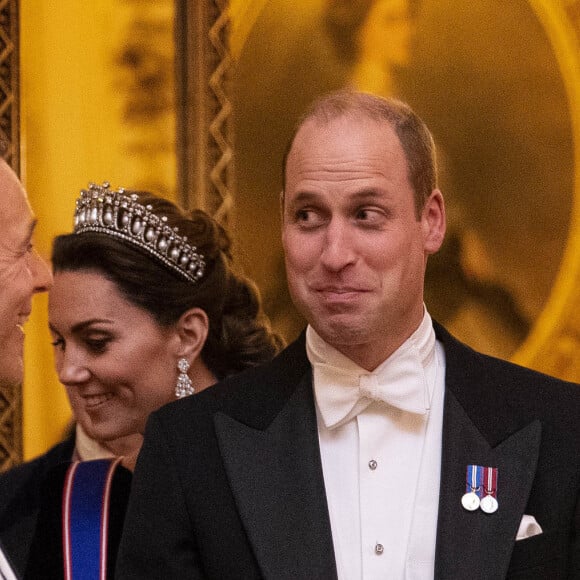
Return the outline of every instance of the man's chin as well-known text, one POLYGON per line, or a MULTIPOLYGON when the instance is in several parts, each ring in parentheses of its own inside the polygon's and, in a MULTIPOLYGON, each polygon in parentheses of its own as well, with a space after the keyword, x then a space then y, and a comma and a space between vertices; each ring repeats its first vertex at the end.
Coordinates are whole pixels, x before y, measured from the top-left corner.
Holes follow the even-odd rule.
POLYGON ((17 386, 23 383, 23 362, 22 355, 18 357, 14 357, 9 360, 4 360, 0 359, 0 385, 6 387, 17 386))
POLYGON ((366 338, 366 329, 354 324, 349 324, 348 321, 340 321, 334 320, 330 323, 327 321, 317 327, 311 324, 322 338, 329 344, 340 350, 345 346, 352 346, 364 342, 366 338))
POLYGON ((0 386, 5 387, 16 387, 22 384, 23 378, 22 376, 4 375, 0 373, 0 386))

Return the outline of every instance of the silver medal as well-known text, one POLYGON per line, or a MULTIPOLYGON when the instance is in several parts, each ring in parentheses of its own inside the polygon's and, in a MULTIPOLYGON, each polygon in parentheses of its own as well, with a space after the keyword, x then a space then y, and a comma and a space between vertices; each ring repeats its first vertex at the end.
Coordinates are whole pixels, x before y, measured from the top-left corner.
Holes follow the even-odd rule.
POLYGON ((461 501, 462 505, 466 510, 470 511, 474 511, 478 509, 480 505, 480 499, 475 492, 468 492, 463 495, 461 501))
POLYGON ((496 499, 491 495, 487 495, 481 500, 480 504, 481 510, 489 514, 494 513, 498 508, 498 503, 496 499))

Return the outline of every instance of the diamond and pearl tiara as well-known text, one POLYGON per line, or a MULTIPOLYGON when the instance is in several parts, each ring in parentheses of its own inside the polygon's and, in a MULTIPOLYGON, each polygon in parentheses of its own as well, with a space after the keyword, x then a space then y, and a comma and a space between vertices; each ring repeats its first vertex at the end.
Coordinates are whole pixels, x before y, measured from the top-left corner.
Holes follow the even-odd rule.
POLYGON ((167 225, 167 217, 154 214, 151 205, 140 204, 138 195, 120 188, 115 191, 110 189, 110 184, 106 181, 102 186, 90 183, 87 189, 82 189, 76 202, 73 233, 96 232, 106 234, 122 239, 146 251, 190 282, 197 283, 204 275, 205 264, 203 255, 199 254, 196 247, 188 243, 186 237, 178 235, 178 229, 167 225))

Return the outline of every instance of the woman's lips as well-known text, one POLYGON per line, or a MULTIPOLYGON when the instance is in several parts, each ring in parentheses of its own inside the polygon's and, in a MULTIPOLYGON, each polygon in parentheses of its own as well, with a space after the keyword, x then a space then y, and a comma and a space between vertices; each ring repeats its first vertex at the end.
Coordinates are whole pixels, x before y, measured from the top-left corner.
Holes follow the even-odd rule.
POLYGON ((92 395, 86 395, 82 397, 85 403, 87 409, 93 409, 105 403, 113 397, 113 393, 102 393, 104 394, 92 395))

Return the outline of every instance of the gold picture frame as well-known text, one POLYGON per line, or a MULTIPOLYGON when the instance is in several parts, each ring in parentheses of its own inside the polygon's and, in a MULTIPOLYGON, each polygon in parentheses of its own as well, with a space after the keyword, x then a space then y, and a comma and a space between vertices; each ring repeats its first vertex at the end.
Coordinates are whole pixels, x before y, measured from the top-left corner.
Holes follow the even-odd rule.
MULTIPOLYGON (((261 174, 269 164, 279 173, 278 161, 283 144, 262 139, 261 128, 274 125, 281 138, 297 117, 299 108, 308 98, 336 85, 337 70, 327 66, 323 73, 320 65, 329 59, 314 23, 323 3, 268 2, 263 0, 232 2, 228 10, 232 69, 229 94, 232 101, 235 132, 236 186, 228 189, 228 207, 242 258, 249 274, 257 280, 274 323, 291 337, 302 321, 292 326, 296 313, 284 314, 288 299, 284 292, 283 269, 272 255, 279 251, 277 191, 271 184, 261 189, 246 177, 248 173, 261 174), (283 101, 282 94, 289 85, 280 84, 280 78, 295 85, 283 101), (294 38, 287 39, 283 32, 295 26, 294 38), (305 56, 314 46, 319 51, 315 57, 305 56), (245 167, 249 158, 255 165, 245 167), (257 192, 253 198, 247 194, 253 190, 257 192), (239 120, 245 114, 249 121, 239 120), (260 258, 270 252, 268 259, 260 258)), ((565 125, 550 133, 555 140, 562 136, 560 165, 564 177, 552 187, 563 192, 552 208, 535 194, 528 206, 522 197, 509 201, 509 211, 493 215, 482 215, 481 221, 501 223, 506 236, 497 245, 520 244, 510 255, 503 253, 508 265, 504 278, 518 281, 520 293, 533 294, 534 270, 530 267, 520 275, 514 265, 518 254, 529 263, 543 264, 536 283, 545 287, 542 295, 533 299, 527 324, 506 358, 560 377, 580 382, 580 335, 579 294, 574 290, 580 280, 580 226, 578 222, 578 199, 580 195, 580 1, 518 0, 510 13, 519 28, 533 37, 514 44, 513 57, 521 56, 522 47, 533 53, 537 44, 537 66, 549 49, 552 69, 557 71, 556 100, 560 109, 567 108, 565 125), (525 221, 522 211, 532 214, 540 207, 554 223, 545 225, 544 242, 530 225, 530 242, 525 242, 526 228, 513 220, 525 221), (552 237, 550 227, 559 233, 552 237)), ((458 28, 470 17, 475 24, 463 31, 472 43, 477 30, 490 25, 482 19, 489 16, 489 3, 453 2, 453 7, 448 0, 421 0, 409 3, 422 10, 420 26, 431 18, 430 26, 434 27, 440 14, 457 12, 456 19, 447 22, 447 29, 433 28, 444 40, 436 46, 459 60, 473 57, 460 43, 465 39, 458 28)), ((511 66, 497 61, 512 38, 509 28, 513 23, 505 14, 503 6, 501 16, 506 24, 500 29, 500 19, 490 21, 498 30, 489 29, 481 42, 493 38, 494 50, 488 59, 480 53, 479 73, 478 82, 495 83, 505 82, 511 66)), ((499 109, 490 108, 494 101, 475 91, 467 94, 471 102, 480 98, 479 110, 486 106, 487 119, 482 123, 508 125, 512 108, 521 122, 534 120, 527 114, 516 86, 499 109)), ((497 284, 485 282, 473 291, 487 293, 509 304, 510 296, 497 284)), ((534 104, 534 94, 527 100, 541 112, 545 104, 539 96, 553 80, 548 70, 546 82, 536 76, 538 103, 534 104)), ((429 117, 428 100, 439 86, 423 92, 429 97, 411 102, 420 113, 429 117)), ((549 169, 554 160, 540 158, 529 151, 518 158, 549 169)), ((517 141, 507 139, 505 144, 495 143, 487 152, 495 162, 493 147, 510 147, 507 156, 515 155, 517 141)), ((510 312, 496 323, 494 333, 507 334, 510 312)), ((464 239, 477 259, 479 247, 468 231, 464 239)), ((530 130, 529 148, 547 134, 530 130)), ((422 50, 426 55, 435 35, 424 36, 422 50)), ((400 76, 408 88, 424 81, 405 78, 404 71, 400 76)), ((522 77, 531 72, 538 73, 531 62, 529 71, 523 63, 519 69, 522 77)), ((448 100, 450 109, 459 102, 445 94, 439 108, 448 100)), ((443 147, 443 169, 452 163, 443 147)), ((482 260, 472 259, 471 269, 483 268, 482 260)), ((519 126, 513 130, 516 137, 524 135, 527 129, 519 126)), ((489 172, 481 178, 498 188, 489 172)), ((441 58, 438 73, 445 72, 445 58, 441 58)), ((553 123, 561 123, 561 111, 556 111, 553 123)), ((199 161, 192 162, 188 153, 189 167, 200 167, 199 161)), ((442 295, 449 291, 450 285, 437 288, 442 295)), ((454 145, 465 148, 470 142, 466 139, 454 145)), ((347 3, 338 1, 325 4, 337 4, 342 11, 347 3)), ((484 331, 475 319, 476 333, 484 331)), ((180 166, 186 175, 188 170, 185 162, 180 166)), ((517 196, 518 183, 511 186, 517 196)), ((482 85, 478 88, 484 92, 490 88, 482 85)), ((432 63, 423 62, 423 71, 432 63)), ((191 57, 183 53, 186 63, 191 57)))

